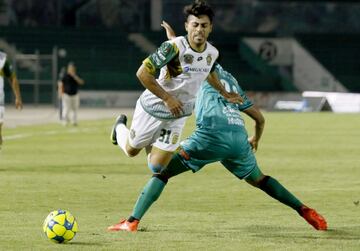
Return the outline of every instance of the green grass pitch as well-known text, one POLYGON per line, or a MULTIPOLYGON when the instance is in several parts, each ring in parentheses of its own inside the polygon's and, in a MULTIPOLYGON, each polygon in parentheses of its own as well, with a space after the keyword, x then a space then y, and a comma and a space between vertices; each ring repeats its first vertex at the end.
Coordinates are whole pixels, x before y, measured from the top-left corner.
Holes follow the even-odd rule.
MULTIPOLYGON (((266 121, 265 131, 256 156, 263 172, 276 178, 306 204, 316 209, 326 217, 330 229, 326 232, 316 231, 292 210, 269 197, 264 193, 235 178, 218 164, 211 165, 196 174, 186 173, 171 180, 161 196, 141 221, 139 233, 107 233, 106 227, 129 215, 140 191, 151 175, 143 153, 134 158, 128 158, 109 142, 109 133, 113 120, 84 121, 76 128, 52 124, 11 128, 4 128, 5 143, 0 155, 0 250, 220 250, 360 250, 360 114, 309 113, 265 113, 266 121), (61 208, 69 210, 77 219, 80 231, 69 244, 54 244, 46 239, 42 232, 42 222, 50 211, 61 208)), ((188 121, 183 137, 189 135, 194 127, 194 118, 188 121)), ((247 118, 247 127, 251 132, 253 124, 247 118)))

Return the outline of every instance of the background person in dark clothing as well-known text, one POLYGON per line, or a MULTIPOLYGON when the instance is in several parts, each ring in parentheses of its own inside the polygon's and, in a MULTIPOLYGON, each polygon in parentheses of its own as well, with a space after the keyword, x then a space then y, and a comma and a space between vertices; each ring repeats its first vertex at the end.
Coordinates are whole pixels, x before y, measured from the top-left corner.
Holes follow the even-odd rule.
POLYGON ((67 67, 67 71, 61 80, 59 89, 62 97, 62 117, 64 125, 68 125, 71 122, 72 125, 77 125, 77 113, 79 106, 80 102, 78 93, 79 85, 84 85, 84 80, 79 77, 76 72, 76 67, 73 62, 69 62, 67 67), (70 113, 72 113, 72 119, 70 119, 70 113))

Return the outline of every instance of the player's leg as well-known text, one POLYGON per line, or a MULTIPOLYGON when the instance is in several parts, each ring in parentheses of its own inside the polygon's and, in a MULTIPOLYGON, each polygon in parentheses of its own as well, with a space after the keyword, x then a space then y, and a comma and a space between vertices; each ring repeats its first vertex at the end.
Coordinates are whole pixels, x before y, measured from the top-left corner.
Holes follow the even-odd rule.
MULTIPOLYGON (((158 199, 167 183, 170 178, 189 170, 196 172, 200 170, 204 165, 218 161, 221 153, 222 146, 216 145, 215 142, 211 143, 214 137, 214 134, 197 130, 186 140, 182 142, 178 153, 174 154, 170 162, 167 167, 161 170, 160 173, 154 173, 153 177, 148 182, 139 196, 131 215, 127 220, 123 221, 116 225, 110 227, 109 230, 114 231, 122 230, 129 231, 135 231, 140 220, 154 202, 158 199)), ((154 157, 151 161, 155 161, 154 157)))
POLYGON ((262 190, 275 199, 297 211, 300 209, 303 203, 291 193, 277 181, 277 180, 270 176, 264 175, 258 167, 257 164, 248 177, 245 179, 247 183, 262 190))
POLYGON ((234 141, 232 149, 234 149, 229 159, 221 161, 224 166, 231 172, 240 179, 245 179, 250 184, 266 192, 269 196, 294 209, 310 223, 314 227, 319 230, 326 230, 327 227, 325 219, 314 210, 308 208, 296 197, 283 186, 277 180, 270 176, 264 175, 258 167, 254 154, 247 140, 247 136, 238 134, 236 137, 230 137, 226 140, 230 142, 234 139, 243 139, 234 141))
POLYGON ((66 125, 69 123, 70 119, 69 120, 70 107, 71 103, 70 105, 70 99, 69 95, 65 94, 63 94, 62 100, 63 112, 62 116, 63 120, 63 124, 66 125))
POLYGON ((73 126, 75 122, 74 123, 75 117, 75 95, 69 95, 69 102, 70 106, 69 111, 70 122, 73 126))
POLYGON ((58 100, 59 110, 59 120, 62 121, 63 111, 62 99, 60 96, 58 100))
POLYGON ((262 190, 272 197, 289 206, 296 210, 297 210, 303 205, 300 201, 283 187, 278 181, 269 176, 265 176, 258 167, 255 156, 247 139, 247 135, 245 133, 239 132, 234 135, 233 136, 231 132, 227 134, 225 132, 223 137, 226 137, 228 134, 227 141, 232 145, 231 149, 232 149, 227 158, 220 162, 228 169, 228 170, 236 176, 241 179, 245 179, 248 183, 262 190))
POLYGON ((128 220, 130 222, 141 219, 150 206, 157 200, 165 186, 169 178, 188 170, 182 163, 179 156, 173 154, 176 149, 179 145, 179 139, 186 119, 182 118, 172 122, 164 123, 155 137, 157 138, 151 149, 151 151, 148 160, 148 165, 150 169, 154 174, 152 178, 144 188, 143 192, 140 195, 135 205, 132 215, 128 220))
POLYGON ((139 196, 136 202, 131 215, 128 219, 119 221, 119 223, 109 227, 108 228, 109 231, 128 231, 132 232, 137 231, 137 229, 139 222, 151 206, 160 196, 168 181, 168 179, 186 171, 190 170, 185 166, 181 160, 181 156, 175 153, 167 167, 163 169, 160 173, 153 174, 152 178, 147 182, 139 196))
POLYGON ((110 138, 111 142, 115 145, 118 145, 124 152, 127 156, 132 157, 137 155, 141 150, 143 148, 150 145, 152 143, 154 136, 157 132, 158 128, 161 124, 161 122, 144 111, 139 101, 138 101, 136 105, 130 130, 127 127, 127 115, 122 114, 116 118, 115 122, 111 131, 110 138))
POLYGON ((153 173, 158 173, 168 165, 173 157, 173 153, 176 151, 179 146, 180 142, 180 138, 187 118, 187 117, 176 119, 175 120, 161 121, 160 124, 156 123, 150 124, 152 126, 157 126, 156 132, 152 135, 154 140, 153 141, 150 154, 148 156, 148 166, 153 173))
POLYGON ((273 177, 262 174, 259 168, 256 166, 253 171, 245 180, 250 184, 262 190, 275 199, 297 211, 303 218, 317 230, 327 230, 327 223, 324 217, 317 213, 314 209, 310 208, 305 205, 275 179, 273 177))
POLYGON ((127 220, 131 221, 135 219, 140 220, 153 203, 158 199, 163 190, 167 183, 170 178, 189 170, 183 163, 181 160, 181 156, 177 154, 174 154, 170 162, 167 167, 160 171, 160 173, 153 174, 152 178, 149 181, 138 198, 130 218, 127 220))
POLYGON ((78 109, 79 111, 80 101, 79 94, 77 94, 73 96, 73 104, 72 102, 73 108, 72 106, 73 110, 73 117, 72 124, 76 126, 78 123, 78 109))
POLYGON ((132 214, 128 219, 123 221, 108 228, 109 231, 117 231, 121 230, 128 231, 136 231, 139 221, 150 207, 158 198, 162 192, 169 178, 188 170, 180 160, 181 156, 179 155, 173 155, 173 153, 179 145, 179 140, 186 118, 182 118, 175 121, 165 122, 162 127, 159 128, 159 133, 155 136, 157 138, 151 149, 150 157, 148 159, 148 164, 154 175, 145 186, 138 198, 133 210, 132 214))

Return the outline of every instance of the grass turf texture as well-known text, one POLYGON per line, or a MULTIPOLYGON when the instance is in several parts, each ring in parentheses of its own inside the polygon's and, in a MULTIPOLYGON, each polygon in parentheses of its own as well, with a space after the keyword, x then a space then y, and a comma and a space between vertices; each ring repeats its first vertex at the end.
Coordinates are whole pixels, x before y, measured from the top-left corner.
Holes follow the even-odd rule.
MULTIPOLYGON (((218 164, 211 165, 196 174, 186 173, 171 180, 160 198, 147 213, 141 222, 139 233, 107 233, 106 227, 129 215, 139 193, 151 175, 146 165, 144 153, 130 160, 109 142, 109 132, 114 120, 84 121, 77 128, 65 127, 55 124, 4 129, 5 141, 0 156, 0 250, 64 250, 64 244, 54 244, 47 240, 42 232, 42 222, 50 211, 61 208, 68 210, 76 217, 80 229, 73 241, 66 245, 66 250, 359 250, 360 237, 360 192, 360 118, 358 114, 304 113, 265 113, 266 121, 265 131, 257 153, 258 162, 263 172, 276 178, 305 203, 315 208, 326 217, 329 227, 327 232, 317 232, 292 210, 269 197, 264 193, 237 179, 218 164)), ((183 137, 189 135, 194 127, 194 118, 188 121, 183 137)), ((247 118, 247 126, 252 132, 252 124, 247 118)))

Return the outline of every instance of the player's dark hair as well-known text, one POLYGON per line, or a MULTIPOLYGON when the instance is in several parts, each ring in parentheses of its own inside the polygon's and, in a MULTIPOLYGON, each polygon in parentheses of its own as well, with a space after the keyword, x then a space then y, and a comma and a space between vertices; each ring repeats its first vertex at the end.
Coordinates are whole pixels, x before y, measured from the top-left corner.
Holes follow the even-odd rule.
POLYGON ((193 15, 197 17, 198 17, 201 15, 205 15, 209 17, 211 24, 215 14, 214 13, 213 9, 204 1, 202 0, 195 0, 193 4, 185 6, 184 9, 184 13, 186 21, 187 20, 189 15, 193 15))

